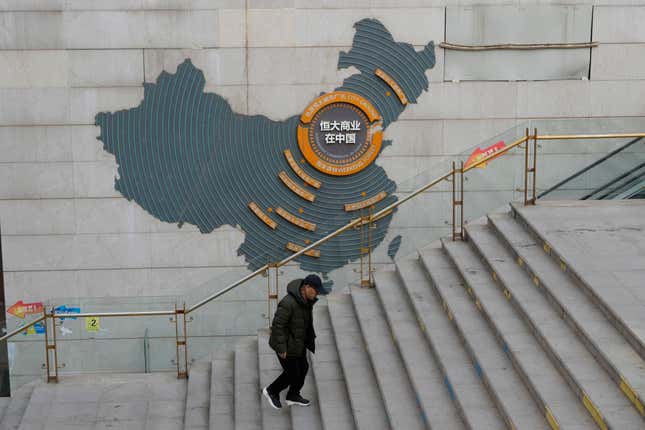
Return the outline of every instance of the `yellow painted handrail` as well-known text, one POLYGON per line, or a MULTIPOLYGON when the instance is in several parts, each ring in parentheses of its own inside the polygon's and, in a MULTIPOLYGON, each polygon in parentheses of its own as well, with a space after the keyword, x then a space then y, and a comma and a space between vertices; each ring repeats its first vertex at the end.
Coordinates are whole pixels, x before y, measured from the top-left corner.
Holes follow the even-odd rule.
MULTIPOLYGON (((346 231, 365 222, 364 218, 356 218, 333 232, 284 259, 276 263, 265 265, 224 288, 189 307, 185 309, 185 314, 189 314, 244 283, 267 271, 271 267, 282 267, 300 256, 346 231)), ((514 148, 532 139, 539 140, 563 140, 584 139, 645 138, 645 133, 601 134, 577 135, 531 135, 527 135, 506 146, 502 149, 483 158, 463 169, 463 174, 480 165, 502 156, 514 148)), ((368 223, 379 219, 398 207, 441 182, 450 178, 455 172, 452 170, 436 178, 412 192, 407 196, 370 215, 368 223)), ((47 316, 57 319, 77 317, 112 317, 131 316, 135 317, 146 316, 175 315, 177 310, 170 310, 166 311, 116 312, 106 312, 75 314, 54 313, 47 316)), ((0 341, 5 341, 44 320, 45 315, 2 336, 0 341)))

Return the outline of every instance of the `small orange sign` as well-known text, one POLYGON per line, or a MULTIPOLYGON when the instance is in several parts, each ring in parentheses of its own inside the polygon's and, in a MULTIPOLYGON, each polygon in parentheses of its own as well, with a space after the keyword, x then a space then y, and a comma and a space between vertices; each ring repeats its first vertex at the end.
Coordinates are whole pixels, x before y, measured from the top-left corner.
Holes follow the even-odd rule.
MULTIPOLYGON (((489 147, 482 150, 478 147, 476 148, 465 163, 464 168, 467 168, 475 164, 479 161, 501 150, 506 146, 504 141, 500 141, 489 147)), ((487 166, 488 162, 478 164, 477 168, 484 168, 487 166)), ((490 159, 490 161, 496 157, 490 159)))
POLYGON ((12 315, 19 318, 24 319, 25 315, 34 314, 39 314, 43 312, 43 302, 25 303, 21 300, 8 308, 7 312, 12 315))

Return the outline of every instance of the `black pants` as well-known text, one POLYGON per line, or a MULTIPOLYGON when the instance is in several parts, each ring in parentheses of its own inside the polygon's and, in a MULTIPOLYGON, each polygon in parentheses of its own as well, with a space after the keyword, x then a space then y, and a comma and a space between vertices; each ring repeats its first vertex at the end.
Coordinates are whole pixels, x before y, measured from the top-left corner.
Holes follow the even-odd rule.
POLYGON ((285 360, 278 356, 278 358, 283 369, 282 374, 272 383, 268 386, 267 390, 273 394, 278 394, 289 386, 287 397, 288 398, 293 395, 299 395, 301 389, 304 384, 306 375, 309 369, 309 365, 306 356, 300 357, 287 357, 285 360))

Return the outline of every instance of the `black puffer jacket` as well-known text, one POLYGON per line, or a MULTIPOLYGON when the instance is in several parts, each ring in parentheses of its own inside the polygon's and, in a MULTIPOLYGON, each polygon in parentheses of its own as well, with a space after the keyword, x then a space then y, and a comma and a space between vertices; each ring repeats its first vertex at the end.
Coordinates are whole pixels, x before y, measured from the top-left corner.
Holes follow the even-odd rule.
POLYGON ((297 279, 290 282, 287 286, 287 294, 279 303, 273 320, 269 342, 270 347, 278 353, 287 352, 287 357, 301 357, 305 355, 306 348, 315 353, 315 332, 313 326, 312 308, 317 299, 310 301, 305 300, 300 293, 300 288, 304 279, 297 279))

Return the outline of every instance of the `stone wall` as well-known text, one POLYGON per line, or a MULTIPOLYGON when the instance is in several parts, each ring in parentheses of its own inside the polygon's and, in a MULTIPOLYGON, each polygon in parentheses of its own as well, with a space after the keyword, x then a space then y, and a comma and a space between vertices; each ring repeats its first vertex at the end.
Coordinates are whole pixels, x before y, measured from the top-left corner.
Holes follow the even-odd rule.
MULTIPOLYGON (((216 280, 225 273, 245 274, 243 259, 235 253, 244 236, 236 226, 223 227, 205 236, 194 227, 163 224, 113 189, 117 168, 114 157, 102 150, 93 118, 99 112, 133 108, 143 99, 143 82, 154 82, 162 70, 172 73, 188 57, 206 76, 206 89, 224 96, 238 113, 265 115, 276 121, 298 113, 316 96, 339 85, 353 70, 337 70, 338 53, 351 48, 354 22, 369 16, 381 20, 397 40, 421 47, 429 41, 442 42, 447 33, 446 11, 461 12, 472 2, 432 0, 361 0, 352 2, 328 0, 4 0, 0 2, 0 213, 7 302, 102 296, 180 296, 211 279, 210 292, 224 284, 216 280)), ((385 132, 393 142, 377 160, 397 184, 501 132, 531 119, 577 119, 582 132, 605 118, 625 118, 625 128, 638 128, 639 117, 645 116, 645 27, 645 2, 569 1, 559 3, 589 9, 589 38, 601 44, 574 61, 588 61, 588 71, 577 80, 495 80, 494 67, 486 80, 460 80, 453 67, 446 81, 446 51, 437 47, 437 66, 428 73, 431 88, 385 132)), ((376 253, 377 262, 387 263, 387 244, 399 233, 405 238, 400 255, 447 231, 448 194, 437 194, 403 208, 395 215, 388 236, 376 253)), ((254 316, 237 321, 236 329, 213 329, 203 332, 226 343, 251 332, 264 319, 266 290, 260 284, 223 299, 216 312, 222 325, 243 311, 254 316)), ((607 147, 590 145, 561 153, 540 178, 542 184, 550 184, 565 171, 574 171, 607 147)), ((551 2, 513 1, 476 1, 478 5, 502 6, 520 14, 528 7, 550 7, 551 2)), ((566 57, 556 57, 528 68, 539 77, 541 68, 557 75, 568 67, 566 57)), ((517 193, 518 170, 508 165, 511 181, 484 191, 517 193)), ((513 52, 503 58, 504 70, 515 67, 525 70, 526 53, 513 52)), ((484 192, 473 196, 467 214, 478 214, 478 199, 490 199, 484 192)), ((356 275, 350 268, 338 276, 337 286, 356 275)), ((559 27, 552 32, 568 34, 559 27)))

